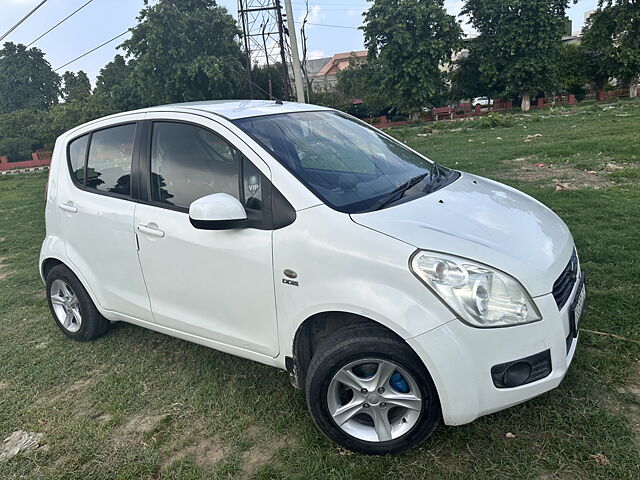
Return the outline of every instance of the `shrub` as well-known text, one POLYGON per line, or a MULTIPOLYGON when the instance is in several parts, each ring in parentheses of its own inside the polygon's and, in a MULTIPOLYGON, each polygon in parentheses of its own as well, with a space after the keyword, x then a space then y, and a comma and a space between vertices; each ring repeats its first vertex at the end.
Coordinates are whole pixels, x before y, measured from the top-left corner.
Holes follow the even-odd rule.
POLYGON ((25 137, 11 137, 0 139, 0 156, 8 156, 10 161, 16 161, 31 160, 32 146, 32 140, 25 137))
POLYGON ((491 128, 508 127, 513 126, 514 122, 512 116, 509 114, 501 114, 493 112, 485 116, 478 119, 476 125, 481 128, 491 128))

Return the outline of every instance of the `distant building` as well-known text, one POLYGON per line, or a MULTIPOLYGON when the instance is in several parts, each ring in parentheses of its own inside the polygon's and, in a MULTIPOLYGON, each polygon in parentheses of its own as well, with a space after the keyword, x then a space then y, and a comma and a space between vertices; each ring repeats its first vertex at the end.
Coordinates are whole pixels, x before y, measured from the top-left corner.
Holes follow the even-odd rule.
POLYGON ((338 53, 330 57, 311 60, 307 60, 306 67, 309 78, 312 83, 314 91, 330 91, 336 88, 338 72, 345 69, 349 66, 351 57, 354 56, 359 61, 366 62, 367 50, 359 51, 338 53))

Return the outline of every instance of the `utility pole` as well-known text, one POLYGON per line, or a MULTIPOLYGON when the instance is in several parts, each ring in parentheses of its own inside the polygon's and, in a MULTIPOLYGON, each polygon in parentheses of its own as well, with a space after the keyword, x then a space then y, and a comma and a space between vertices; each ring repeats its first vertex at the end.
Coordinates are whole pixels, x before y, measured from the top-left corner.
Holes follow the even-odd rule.
POLYGON ((290 62, 290 53, 286 35, 281 4, 281 0, 238 0, 238 8, 239 24, 242 29, 242 39, 247 65, 247 73, 252 99, 256 92, 251 77, 251 71, 254 66, 263 67, 278 65, 281 71, 282 85, 282 91, 277 93, 270 90, 268 95, 274 95, 283 100, 291 100, 291 87, 289 66, 290 62))
POLYGON ((305 103, 305 99, 303 83, 301 66, 300 62, 295 25, 291 0, 285 0, 285 10, 286 10, 290 42, 292 61, 292 66, 294 78, 297 101, 301 103, 305 103))

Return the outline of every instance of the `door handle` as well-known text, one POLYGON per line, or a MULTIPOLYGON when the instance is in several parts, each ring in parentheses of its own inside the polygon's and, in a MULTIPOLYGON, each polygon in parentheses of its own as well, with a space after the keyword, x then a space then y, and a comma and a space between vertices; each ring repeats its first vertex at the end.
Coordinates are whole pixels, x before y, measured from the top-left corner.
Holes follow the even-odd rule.
POLYGON ((136 229, 142 233, 152 236, 159 237, 161 238, 165 236, 165 232, 159 229, 150 227, 146 225, 142 224, 138 224, 136 229))
POLYGON ((72 213, 76 213, 78 212, 78 208, 75 206, 71 204, 65 203, 60 203, 59 206, 60 209, 64 211, 72 213))

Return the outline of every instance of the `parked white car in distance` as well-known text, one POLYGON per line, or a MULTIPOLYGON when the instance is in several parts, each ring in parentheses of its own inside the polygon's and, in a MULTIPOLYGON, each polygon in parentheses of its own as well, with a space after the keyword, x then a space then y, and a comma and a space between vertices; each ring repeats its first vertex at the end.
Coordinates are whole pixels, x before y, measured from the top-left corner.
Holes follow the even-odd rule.
POLYGON ((484 96, 485 97, 476 97, 472 100, 472 104, 474 107, 478 106, 482 107, 493 106, 494 102, 493 100, 488 97, 484 96))
POLYGON ((442 167, 380 131, 338 111, 311 105, 265 101, 214 101, 161 106, 106 117, 72 129, 58 138, 52 158, 46 203, 46 235, 40 255, 40 268, 54 320, 68 338, 92 341, 108 331, 111 322, 124 321, 289 371, 294 385, 305 390, 309 411, 319 429, 342 447, 371 455, 408 450, 429 436, 440 421, 458 426, 558 387, 574 356, 585 295, 584 280, 569 229, 551 210, 521 192, 487 179, 442 167))

